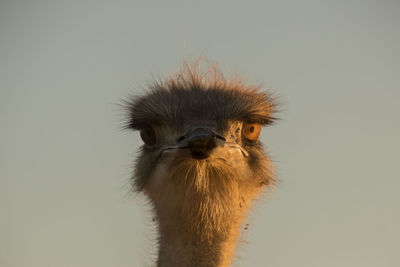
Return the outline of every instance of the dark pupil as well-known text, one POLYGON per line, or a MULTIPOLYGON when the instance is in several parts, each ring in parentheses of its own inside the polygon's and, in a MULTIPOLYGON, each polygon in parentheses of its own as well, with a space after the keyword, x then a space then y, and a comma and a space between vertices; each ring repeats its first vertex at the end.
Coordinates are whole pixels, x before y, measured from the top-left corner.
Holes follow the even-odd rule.
POLYGON ((148 129, 141 132, 141 136, 144 142, 148 145, 154 145, 156 140, 155 139, 154 131, 152 129, 148 129))
POLYGON ((149 130, 146 131, 147 138, 147 142, 150 144, 152 144, 154 141, 154 136, 153 131, 149 129, 149 130))
POLYGON ((251 126, 249 130, 251 133, 254 132, 254 126, 251 126))

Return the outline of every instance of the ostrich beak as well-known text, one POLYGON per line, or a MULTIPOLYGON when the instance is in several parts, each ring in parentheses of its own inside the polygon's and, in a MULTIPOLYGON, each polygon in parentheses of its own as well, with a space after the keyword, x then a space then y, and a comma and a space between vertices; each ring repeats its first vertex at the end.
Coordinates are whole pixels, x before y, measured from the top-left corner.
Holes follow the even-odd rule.
POLYGON ((180 137, 175 144, 165 147, 161 150, 160 157, 166 152, 173 150, 180 149, 188 149, 194 159, 203 159, 208 158, 212 150, 218 146, 224 147, 226 140, 224 136, 217 134, 209 128, 197 127, 198 128, 193 128, 187 131, 186 134, 180 137))
POLYGON ((187 149, 190 151, 192 158, 199 160, 208 158, 213 150, 218 147, 223 147, 227 149, 239 150, 244 157, 248 157, 249 153, 242 147, 240 145, 233 142, 227 142, 225 137, 216 133, 209 128, 199 127, 197 128, 193 128, 187 131, 186 134, 180 137, 175 144, 168 146, 164 147, 161 151, 159 155, 160 159, 164 153, 179 149, 187 149))
POLYGON ((193 158, 198 159, 203 159, 208 158, 211 152, 215 147, 220 146, 225 146, 226 138, 222 136, 217 134, 209 128, 193 128, 188 131, 185 135, 178 139, 177 146, 181 148, 188 148, 190 151, 193 158))

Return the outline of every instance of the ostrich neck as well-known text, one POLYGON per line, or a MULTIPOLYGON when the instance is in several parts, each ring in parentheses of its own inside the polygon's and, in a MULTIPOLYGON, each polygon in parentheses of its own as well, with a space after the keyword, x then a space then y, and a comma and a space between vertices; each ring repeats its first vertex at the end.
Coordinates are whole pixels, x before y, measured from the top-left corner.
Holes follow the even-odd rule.
MULTIPOLYGON (((146 188, 146 192, 153 204, 159 231, 159 249, 157 267, 230 267, 241 223, 252 201, 262 188, 258 183, 250 183, 238 175, 221 168, 204 165, 194 167, 195 173, 186 172, 173 174, 160 179, 152 179, 146 188)), ((257 182, 256 178, 249 181, 257 182)))
POLYGON ((224 229, 225 235, 221 236, 220 230, 214 229, 199 229, 199 231, 193 232, 185 225, 175 218, 171 218, 165 223, 160 223, 159 228, 160 234, 158 260, 158 267, 186 267, 190 266, 203 267, 226 267, 231 266, 232 259, 240 226, 239 222, 226 221, 226 229, 224 229), (208 232, 206 237, 206 232, 208 232))

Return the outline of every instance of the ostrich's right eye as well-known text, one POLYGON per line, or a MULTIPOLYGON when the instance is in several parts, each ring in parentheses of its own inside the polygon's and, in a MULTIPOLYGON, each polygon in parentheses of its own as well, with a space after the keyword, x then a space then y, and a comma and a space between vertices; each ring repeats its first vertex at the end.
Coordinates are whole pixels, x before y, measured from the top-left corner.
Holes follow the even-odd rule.
POLYGON ((156 135, 154 129, 150 128, 148 128, 141 131, 140 130, 140 134, 141 138, 146 145, 151 146, 155 145, 157 140, 156 139, 156 135))

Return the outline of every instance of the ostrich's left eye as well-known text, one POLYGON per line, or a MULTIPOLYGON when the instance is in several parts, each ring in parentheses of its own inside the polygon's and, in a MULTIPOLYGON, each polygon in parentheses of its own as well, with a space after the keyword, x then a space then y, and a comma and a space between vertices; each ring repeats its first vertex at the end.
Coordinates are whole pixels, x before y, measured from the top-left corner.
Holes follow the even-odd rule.
POLYGON ((247 140, 253 142, 257 141, 261 131, 261 126, 260 124, 252 123, 245 123, 243 124, 242 133, 243 137, 247 140))
POLYGON ((157 140, 156 135, 156 134, 153 128, 148 128, 141 131, 140 130, 140 134, 141 138, 146 145, 151 146, 155 145, 157 140))

